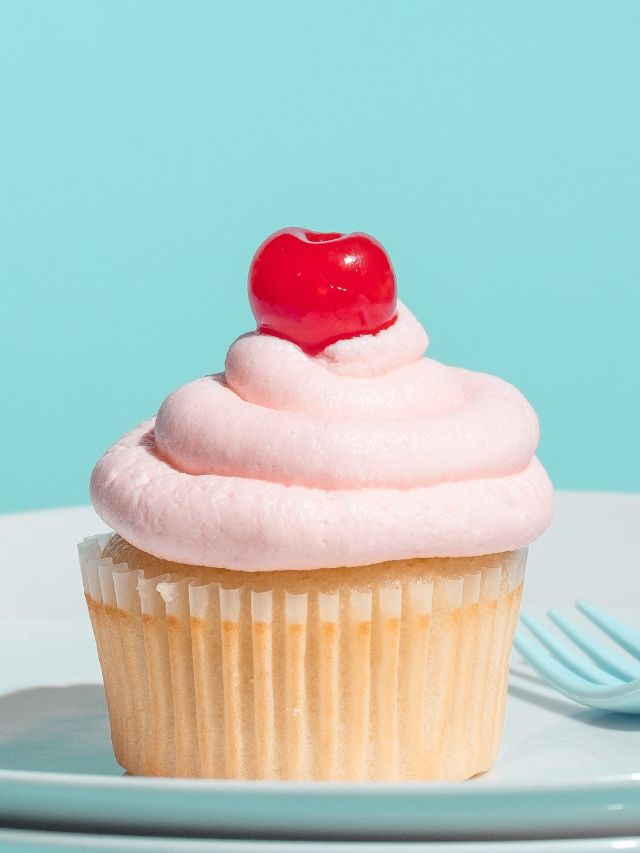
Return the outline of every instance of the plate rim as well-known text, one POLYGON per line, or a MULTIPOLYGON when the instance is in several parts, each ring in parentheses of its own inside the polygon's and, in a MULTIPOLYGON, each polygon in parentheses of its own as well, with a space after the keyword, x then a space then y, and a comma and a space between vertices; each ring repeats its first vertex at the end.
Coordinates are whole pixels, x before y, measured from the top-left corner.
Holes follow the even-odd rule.
POLYGON ((586 839, 640 835, 640 773, 631 778, 609 777, 595 785, 590 781, 556 790, 535 785, 526 790, 468 785, 464 783, 337 783, 259 782, 163 778, 129 778, 92 775, 8 771, 0 774, 0 826, 9 824, 16 829, 80 831, 86 825, 106 834, 175 837, 244 838, 248 840, 347 841, 429 842, 516 841, 580 837, 586 839), (189 798, 189 807, 167 808, 173 802, 179 802, 178 794, 189 798), (135 812, 136 799, 132 787, 142 796, 140 811, 135 812))

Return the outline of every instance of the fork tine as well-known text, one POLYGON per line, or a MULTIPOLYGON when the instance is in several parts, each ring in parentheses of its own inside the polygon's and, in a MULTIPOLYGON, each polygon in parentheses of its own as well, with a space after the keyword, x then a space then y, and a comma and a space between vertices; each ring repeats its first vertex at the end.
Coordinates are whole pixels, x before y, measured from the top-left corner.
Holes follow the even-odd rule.
POLYGON ((517 630, 514 639, 514 645, 523 657, 542 678, 565 695, 577 702, 602 711, 619 711, 640 714, 640 681, 618 683, 612 686, 594 684, 578 676, 542 650, 541 647, 517 630))
POLYGON ((549 610, 548 615, 552 622, 558 627, 580 648, 607 672, 616 677, 626 681, 640 678, 640 667, 635 665, 633 661, 627 660, 620 655, 606 647, 595 638, 571 622, 556 610, 549 610))
POLYGON ((523 635, 521 631, 517 630, 514 639, 514 645, 517 650, 542 677, 554 685, 563 692, 572 696, 586 689, 595 687, 593 683, 580 677, 546 653, 535 643, 523 635))
POLYGON ((539 622, 526 613, 522 613, 520 620, 531 632, 558 660, 572 671, 593 683, 608 685, 618 684, 621 682, 592 664, 581 656, 572 651, 567 645, 561 642, 539 622))
POLYGON ((576 607, 605 633, 613 639, 626 651, 638 659, 640 659, 640 630, 635 629, 620 622, 601 610, 579 599, 576 603, 576 607))

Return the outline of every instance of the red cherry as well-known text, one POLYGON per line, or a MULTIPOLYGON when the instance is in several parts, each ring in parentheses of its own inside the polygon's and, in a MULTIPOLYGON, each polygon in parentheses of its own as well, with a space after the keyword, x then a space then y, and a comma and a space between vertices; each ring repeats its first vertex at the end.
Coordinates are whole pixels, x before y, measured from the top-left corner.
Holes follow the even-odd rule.
POLYGON ((320 233, 294 227, 279 230, 265 240, 254 255, 249 272, 249 300, 260 332, 288 339, 310 354, 316 355, 328 345, 340 339, 375 333, 391 325, 396 319, 396 289, 394 272, 389 258, 381 244, 365 233, 320 233))

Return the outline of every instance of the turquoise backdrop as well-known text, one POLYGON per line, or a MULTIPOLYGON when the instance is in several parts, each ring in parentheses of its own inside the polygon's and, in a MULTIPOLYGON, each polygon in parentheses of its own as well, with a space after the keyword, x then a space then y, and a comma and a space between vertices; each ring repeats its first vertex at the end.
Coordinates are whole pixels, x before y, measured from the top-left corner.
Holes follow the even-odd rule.
POLYGON ((543 437, 539 453, 559 488, 640 490, 640 334, 640 1, 502 2, 331 2, 152 2, 0 0, 0 257, 1 317, 0 511, 85 503, 90 470, 98 455, 125 430, 154 412, 168 391, 195 376, 218 370, 230 340, 253 325, 244 290, 248 263, 261 238, 282 225, 299 224, 318 230, 366 230, 381 238, 394 260, 401 297, 428 327, 434 358, 500 374, 520 387, 539 411, 543 437))

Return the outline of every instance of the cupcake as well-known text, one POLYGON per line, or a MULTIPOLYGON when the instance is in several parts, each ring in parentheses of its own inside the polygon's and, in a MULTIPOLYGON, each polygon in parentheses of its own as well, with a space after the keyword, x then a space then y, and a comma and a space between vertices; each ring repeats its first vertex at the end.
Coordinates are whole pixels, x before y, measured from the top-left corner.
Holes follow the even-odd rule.
POLYGON ((490 768, 500 745, 507 689, 508 662, 522 587, 528 545, 546 529, 553 512, 553 488, 537 457, 538 423, 532 408, 514 387, 493 376, 447 366, 425 357, 429 339, 420 323, 396 297, 395 275, 384 247, 367 234, 323 234, 292 228, 274 233, 256 251, 249 274, 249 295, 258 330, 239 337, 228 350, 224 372, 198 379, 167 396, 157 415, 126 434, 100 458, 91 477, 91 496, 97 512, 114 533, 85 539, 79 549, 84 587, 102 669, 114 749, 118 762, 131 774, 244 779, 371 780, 462 780, 490 768))

